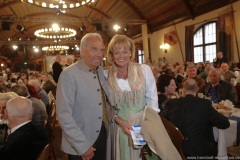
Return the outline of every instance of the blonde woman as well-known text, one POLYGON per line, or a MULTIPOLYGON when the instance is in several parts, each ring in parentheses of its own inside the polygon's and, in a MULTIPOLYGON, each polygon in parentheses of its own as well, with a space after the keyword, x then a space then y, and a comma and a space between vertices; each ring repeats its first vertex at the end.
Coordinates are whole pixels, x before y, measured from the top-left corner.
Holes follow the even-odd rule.
POLYGON ((108 76, 108 80, 112 93, 109 95, 112 95, 111 100, 113 104, 115 111, 114 121, 116 125, 116 129, 113 135, 115 144, 111 147, 115 151, 112 159, 117 160, 138 160, 140 156, 140 149, 135 148, 131 145, 129 140, 130 132, 129 130, 132 130, 132 126, 139 125, 142 120, 143 114, 143 110, 146 105, 151 107, 158 112, 160 111, 158 107, 158 102, 157 91, 154 77, 152 73, 151 69, 148 65, 144 64, 138 64, 131 61, 134 57, 135 53, 135 47, 134 43, 131 39, 124 35, 115 35, 111 40, 108 46, 107 52, 108 60, 112 65, 109 69, 108 76))

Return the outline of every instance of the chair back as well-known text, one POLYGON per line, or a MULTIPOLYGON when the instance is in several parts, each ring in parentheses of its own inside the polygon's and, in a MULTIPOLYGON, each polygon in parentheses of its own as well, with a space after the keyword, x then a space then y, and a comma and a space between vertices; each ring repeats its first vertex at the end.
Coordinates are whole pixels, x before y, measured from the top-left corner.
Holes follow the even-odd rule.
POLYGON ((54 101, 55 99, 55 98, 51 90, 48 94, 49 102, 50 106, 53 99, 54 101))
POLYGON ((178 151, 181 156, 183 160, 186 160, 186 158, 183 152, 182 147, 182 142, 184 138, 184 137, 181 132, 176 126, 166 119, 161 116, 160 116, 163 123, 166 129, 173 144, 178 151))
POLYGON ((36 159, 39 160, 48 160, 49 150, 50 148, 48 143, 41 152, 38 158, 36 159))

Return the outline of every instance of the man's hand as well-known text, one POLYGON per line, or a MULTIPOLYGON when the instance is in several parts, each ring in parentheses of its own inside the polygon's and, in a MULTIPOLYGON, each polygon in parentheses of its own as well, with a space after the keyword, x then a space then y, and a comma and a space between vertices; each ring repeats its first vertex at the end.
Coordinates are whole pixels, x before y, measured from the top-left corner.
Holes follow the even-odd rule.
POLYGON ((93 157, 94 156, 94 152, 96 149, 91 146, 85 153, 81 156, 83 160, 91 160, 93 157))

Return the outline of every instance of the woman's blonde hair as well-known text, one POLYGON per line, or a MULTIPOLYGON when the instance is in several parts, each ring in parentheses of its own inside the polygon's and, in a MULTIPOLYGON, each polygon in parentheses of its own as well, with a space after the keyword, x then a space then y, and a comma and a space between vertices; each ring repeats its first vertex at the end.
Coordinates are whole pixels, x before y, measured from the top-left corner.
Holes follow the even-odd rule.
POLYGON ((135 55, 135 45, 132 39, 124 35, 115 35, 111 40, 108 45, 107 52, 107 56, 108 62, 112 64, 113 63, 112 59, 113 49, 117 49, 121 47, 123 47, 129 49, 130 49, 131 53, 131 59, 134 59, 135 55))

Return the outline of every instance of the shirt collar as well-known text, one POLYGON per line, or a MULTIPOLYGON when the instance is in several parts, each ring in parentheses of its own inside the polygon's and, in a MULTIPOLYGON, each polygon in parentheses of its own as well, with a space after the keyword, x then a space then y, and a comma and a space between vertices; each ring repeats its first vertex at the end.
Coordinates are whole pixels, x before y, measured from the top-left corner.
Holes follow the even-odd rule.
POLYGON ((29 122, 31 122, 31 120, 30 120, 28 121, 27 121, 23 123, 18 125, 11 129, 11 133, 12 133, 17 130, 17 129, 21 127, 29 122))

